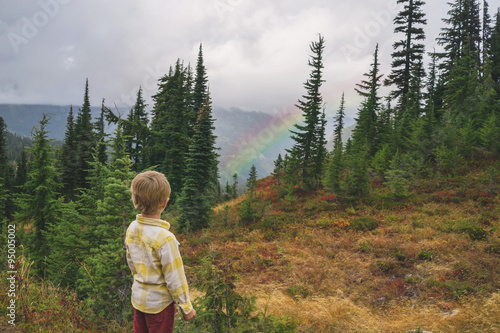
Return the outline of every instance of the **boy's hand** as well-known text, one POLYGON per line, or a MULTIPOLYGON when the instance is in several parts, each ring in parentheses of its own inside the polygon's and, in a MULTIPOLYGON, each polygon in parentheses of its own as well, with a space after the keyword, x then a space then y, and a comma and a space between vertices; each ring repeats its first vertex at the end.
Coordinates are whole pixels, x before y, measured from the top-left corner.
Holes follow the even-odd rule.
POLYGON ((195 318, 196 317, 196 313, 195 309, 191 309, 193 310, 191 312, 187 314, 183 314, 184 321, 188 321, 195 318))

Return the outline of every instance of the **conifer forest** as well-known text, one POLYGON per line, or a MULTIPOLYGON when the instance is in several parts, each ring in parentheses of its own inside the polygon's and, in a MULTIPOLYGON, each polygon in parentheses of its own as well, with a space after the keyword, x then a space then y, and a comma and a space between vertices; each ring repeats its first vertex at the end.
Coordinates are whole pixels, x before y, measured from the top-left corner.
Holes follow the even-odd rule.
POLYGON ((345 141, 346 96, 338 96, 335 118, 326 118, 322 84, 330 79, 324 73, 324 51, 329 42, 319 33, 303 49, 308 55, 308 72, 295 106, 303 116, 288 132, 294 144, 277 156, 272 174, 262 179, 253 165, 248 175, 235 174, 229 181, 221 181, 219 166, 221 150, 217 147, 210 84, 201 43, 194 68, 181 58, 158 81, 152 105, 147 105, 142 87, 137 91, 135 103, 125 115, 103 99, 99 117, 91 115, 88 79, 82 90, 83 104, 68 109, 64 140, 56 146, 47 128, 52 114, 43 114, 33 130, 30 145, 7 145, 8 124, 0 117, 0 260, 8 266, 1 271, 0 330, 8 332, 14 322, 19 332, 132 332, 133 309, 130 300, 132 275, 125 259, 124 234, 137 213, 130 198, 130 182, 141 171, 154 170, 165 173, 173 191, 163 216, 179 240, 197 318, 189 323, 176 318, 175 332, 500 332, 500 6, 490 18, 488 3, 482 0, 451 0, 434 49, 425 49, 427 19, 422 0, 398 0, 402 9, 393 19, 395 41, 390 59, 380 57, 378 44, 373 51, 372 60, 361 81, 344 89, 355 89, 360 99, 352 135, 345 141), (327 123, 333 124, 333 149, 327 149, 327 123), (390 72, 381 73, 381 63, 390 64, 390 72), (247 178, 242 191, 237 176, 247 178))

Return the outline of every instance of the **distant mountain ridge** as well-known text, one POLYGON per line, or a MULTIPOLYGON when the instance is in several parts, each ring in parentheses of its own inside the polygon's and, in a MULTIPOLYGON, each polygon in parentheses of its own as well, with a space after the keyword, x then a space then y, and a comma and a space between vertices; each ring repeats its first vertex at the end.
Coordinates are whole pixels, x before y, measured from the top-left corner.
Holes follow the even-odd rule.
MULTIPOLYGON (((236 108, 225 109, 218 107, 213 107, 213 115, 215 122, 215 134, 217 138, 217 144, 219 156, 221 181, 224 185, 226 181, 232 182, 231 176, 237 171, 240 183, 245 183, 251 165, 255 164, 259 178, 269 175, 273 171, 274 162, 279 154, 285 155, 285 149, 293 147, 293 140, 285 133, 281 133, 265 142, 252 142, 256 134, 275 120, 272 115, 257 111, 246 111, 236 108)), ((64 140, 67 118, 71 106, 52 105, 10 104, 0 104, 0 115, 7 125, 8 130, 20 136, 30 137, 32 129, 42 118, 42 114, 50 114, 51 118, 47 128, 50 138, 58 140, 64 140)), ((101 108, 93 106, 91 110, 94 119, 99 116, 101 108)), ((131 110, 127 108, 119 108, 120 113, 125 116, 131 110)), ((331 136, 327 134, 328 140, 327 148, 331 150, 331 136)), ((108 126, 106 132, 111 134, 115 126, 108 126)), ((73 106, 73 113, 77 114, 80 106, 73 106)), ((345 134, 350 135, 351 128, 346 128, 345 134)), ((349 136, 344 136, 344 141, 349 136)))
MULTIPOLYGON (((234 170, 227 166, 234 160, 241 160, 244 156, 236 156, 241 153, 238 149, 242 143, 248 141, 248 137, 261 126, 270 122, 274 118, 267 113, 255 111, 244 111, 237 108, 226 109, 214 107, 213 116, 215 120, 215 134, 217 138, 217 148, 219 146, 221 182, 232 181, 230 177, 238 171, 240 183, 244 182, 248 174, 248 169, 251 164, 255 164, 260 177, 265 177, 271 172, 270 167, 279 154, 283 154, 286 148, 291 147, 291 141, 287 140, 268 149, 264 152, 254 151, 255 161, 249 161, 243 164, 249 167, 238 170, 234 170)), ((20 136, 30 137, 32 128, 38 125, 44 113, 51 115, 50 121, 47 127, 51 139, 64 140, 67 118, 70 108, 69 104, 65 106, 57 105, 5 104, 0 104, 0 116, 4 118, 8 130, 20 136)), ((94 119, 99 116, 101 107, 90 107, 94 119)), ((122 115, 127 115, 130 109, 120 108, 119 110, 122 115)), ((106 132, 110 134, 114 131, 113 125, 107 127, 106 132)), ((76 116, 80 106, 73 106, 73 111, 76 116)))

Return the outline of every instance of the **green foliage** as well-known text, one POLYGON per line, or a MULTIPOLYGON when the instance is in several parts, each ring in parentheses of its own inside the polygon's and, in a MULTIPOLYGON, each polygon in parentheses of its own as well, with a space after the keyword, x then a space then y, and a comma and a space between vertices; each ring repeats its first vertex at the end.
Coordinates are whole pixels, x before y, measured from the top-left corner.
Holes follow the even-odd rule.
POLYGON ((308 64, 312 69, 309 78, 304 85, 307 92, 303 97, 303 99, 298 101, 297 107, 301 110, 304 118, 304 124, 294 124, 295 129, 291 131, 294 142, 292 149, 286 151, 290 154, 290 160, 286 171, 289 176, 292 177, 291 182, 302 182, 302 187, 307 190, 317 188, 320 184, 320 179, 323 173, 323 165, 326 154, 325 127, 326 123, 322 96, 319 90, 324 80, 322 79, 323 61, 324 39, 320 34, 318 41, 311 43, 310 48, 313 54, 308 64))
POLYGON ((249 172, 249 176, 247 180, 246 186, 249 191, 254 191, 257 183, 257 171, 255 165, 252 165, 249 172))
POLYGON ((215 184, 218 183, 217 178, 218 173, 216 148, 215 143, 216 138, 213 134, 213 122, 211 104, 209 96, 207 96, 206 104, 199 111, 195 126, 193 130, 194 132, 187 156, 186 165, 186 174, 184 180, 184 186, 179 201, 178 200, 180 215, 179 220, 180 230, 198 230, 207 226, 212 212, 211 206, 215 201, 215 184))
POLYGON ((74 131, 76 146, 77 157, 76 168, 73 175, 75 178, 75 187, 81 189, 90 187, 89 186, 86 181, 92 160, 93 160, 92 149, 95 145, 96 142, 93 128, 89 97, 89 93, 88 80, 86 80, 84 99, 83 107, 79 110, 74 127, 74 131))
POLYGON ((353 219, 350 223, 349 228, 362 231, 371 231, 376 229, 379 225, 379 221, 376 219, 372 217, 358 217, 360 218, 353 219))
POLYGON ((223 332, 232 330, 245 331, 252 328, 258 321, 258 317, 252 314, 255 310, 255 296, 251 297, 242 296, 235 292, 234 278, 229 271, 229 262, 221 263, 225 270, 221 270, 217 265, 216 254, 213 252, 201 260, 203 266, 200 272, 200 282, 196 287, 201 291, 205 293, 204 297, 195 299, 194 303, 197 310, 197 316, 194 321, 197 327, 201 327, 209 329, 215 332, 223 332))
POLYGON ((370 185, 370 180, 368 172, 368 151, 364 149, 361 149, 357 151, 353 151, 348 157, 346 169, 346 177, 344 185, 347 196, 352 196, 358 198, 365 196, 369 193, 370 185))
POLYGON ((459 147, 455 146, 451 148, 447 147, 444 143, 434 149, 434 154, 435 156, 437 169, 441 172, 446 172, 459 166, 462 162, 462 156, 459 152, 459 147))
POLYGON ((389 144, 384 144, 382 148, 383 149, 378 150, 371 162, 371 165, 375 172, 379 175, 385 175, 387 171, 388 171, 390 167, 390 163, 394 155, 391 151, 390 146, 389 144))
POLYGON ((435 255, 433 251, 431 251, 423 250, 419 252, 417 256, 419 260, 427 261, 431 261, 435 255))
POLYGON ((132 320, 133 313, 130 301, 130 291, 132 283, 132 276, 129 268, 126 262, 126 252, 123 247, 123 238, 112 239, 91 251, 91 255, 84 261, 78 271, 77 290, 80 297, 84 297, 84 301, 94 314, 94 320, 99 319, 114 320, 122 325, 126 322, 132 320))
POLYGON ((364 99, 358 112, 358 117, 356 120, 356 126, 353 131, 352 140, 354 148, 359 150, 362 149, 366 149, 368 156, 373 156, 375 153, 380 143, 377 134, 377 114, 381 108, 380 98, 378 95, 378 90, 381 84, 380 80, 382 76, 379 68, 380 64, 378 58, 378 43, 374 53, 374 59, 369 72, 363 75, 367 78, 357 85, 356 92, 364 99))
POLYGON ((37 272, 42 272, 44 262, 49 249, 46 237, 46 233, 51 223, 56 220, 58 208, 60 202, 57 198, 57 192, 60 186, 57 182, 57 175, 51 155, 52 148, 49 144, 48 133, 45 128, 49 121, 49 117, 44 114, 39 127, 34 128, 33 138, 34 140, 34 146, 31 150, 30 170, 27 181, 23 187, 23 193, 18 196, 18 201, 19 209, 16 215, 16 220, 21 222, 21 224, 26 224, 30 221, 34 221, 34 231, 31 232, 30 238, 31 240, 30 244, 31 255, 35 262, 34 267, 37 272))
POLYGON ((301 298, 306 298, 310 295, 310 291, 305 287, 302 285, 296 285, 286 289, 286 291, 290 297, 295 298, 299 296, 301 298))
POLYGON ((480 137, 482 144, 489 152, 495 156, 500 150, 500 127, 498 123, 497 117, 495 112, 492 112, 480 130, 480 137))
POLYGON ((130 154, 131 159, 133 162, 133 171, 142 171, 147 168, 147 155, 146 146, 148 138, 150 134, 148 126, 149 121, 148 114, 146 110, 147 105, 142 95, 142 87, 140 87, 137 93, 137 98, 135 103, 125 121, 122 121, 123 133, 125 140, 126 152, 130 154))
POLYGON ((190 80, 190 69, 185 67, 179 58, 175 66, 175 69, 171 69, 170 74, 163 76, 158 82, 159 90, 157 94, 153 96, 155 103, 152 113, 151 130, 151 134, 149 137, 149 165, 158 165, 158 171, 166 175, 173 190, 177 189, 177 192, 173 191, 171 195, 170 201, 172 205, 181 193, 184 183, 184 179, 186 168, 186 157, 188 153, 190 141, 189 132, 190 132, 188 119, 190 110, 191 83, 190 80))
POLYGON ((54 284, 72 288, 76 288, 76 283, 78 271, 85 258, 90 254, 92 233, 92 229, 88 225, 88 220, 77 211, 77 205, 73 202, 62 204, 56 221, 49 228, 47 237, 47 241, 50 245, 51 250, 47 260, 47 276, 54 284))
POLYGON ((59 161, 62 184, 63 184, 62 193, 69 200, 75 199, 76 179, 75 174, 77 171, 78 166, 77 153, 77 143, 76 132, 72 107, 71 106, 67 119, 65 138, 60 155, 60 163, 59 161))

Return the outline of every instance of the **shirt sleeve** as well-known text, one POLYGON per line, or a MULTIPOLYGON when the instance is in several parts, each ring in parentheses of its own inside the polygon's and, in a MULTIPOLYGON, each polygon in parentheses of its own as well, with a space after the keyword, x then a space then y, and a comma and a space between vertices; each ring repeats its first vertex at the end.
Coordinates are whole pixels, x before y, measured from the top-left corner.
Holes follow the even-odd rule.
POLYGON ((134 275, 137 273, 135 267, 131 258, 131 255, 129 249, 128 242, 129 230, 127 230, 126 235, 126 257, 127 263, 133 275, 134 275))
POLYGON ((176 303, 181 309, 184 314, 190 313, 193 308, 189 298, 189 289, 183 266, 182 258, 179 251, 177 242, 175 237, 169 236, 167 239, 167 243, 159 248, 158 253, 162 266, 162 270, 165 280, 167 288, 176 303))

